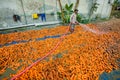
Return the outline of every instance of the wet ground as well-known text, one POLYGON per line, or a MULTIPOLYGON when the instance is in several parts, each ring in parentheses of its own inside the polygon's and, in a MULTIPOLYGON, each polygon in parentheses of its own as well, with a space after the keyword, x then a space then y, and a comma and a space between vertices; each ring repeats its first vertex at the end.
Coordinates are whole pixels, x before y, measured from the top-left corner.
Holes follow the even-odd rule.
POLYGON ((95 25, 99 27, 99 29, 106 31, 111 31, 120 32, 120 19, 113 18, 115 19, 111 19, 107 21, 103 21, 94 23, 95 25))

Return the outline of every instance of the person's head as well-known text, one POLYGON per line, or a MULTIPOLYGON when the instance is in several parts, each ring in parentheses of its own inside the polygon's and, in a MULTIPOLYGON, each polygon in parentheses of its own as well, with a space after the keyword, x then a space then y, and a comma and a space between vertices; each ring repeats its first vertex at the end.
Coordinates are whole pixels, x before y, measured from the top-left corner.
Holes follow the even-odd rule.
POLYGON ((78 14, 78 9, 75 9, 74 12, 76 14, 78 14))

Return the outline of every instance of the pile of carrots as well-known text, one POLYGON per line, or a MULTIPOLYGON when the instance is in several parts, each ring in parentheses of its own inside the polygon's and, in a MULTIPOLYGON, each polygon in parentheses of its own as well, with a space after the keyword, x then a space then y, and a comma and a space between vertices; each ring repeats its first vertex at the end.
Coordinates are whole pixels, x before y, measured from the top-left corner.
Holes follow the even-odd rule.
POLYGON ((48 36, 50 36, 58 34, 64 34, 62 33, 66 31, 66 29, 67 25, 66 27, 62 26, 58 26, 60 27, 48 28, 47 28, 40 30, 35 31, 37 30, 31 30, 23 32, 19 32, 6 34, 0 34, 0 40, 1 38, 0 42, 0 46, 1 45, 12 42, 13 41, 29 40, 30 39, 35 40, 33 39, 40 38, 46 36, 50 35, 48 36))
MULTIPOLYGON (((28 71, 24 74, 15 80, 98 80, 101 73, 105 71, 108 72, 112 71, 114 69, 119 69, 119 66, 120 62, 117 60, 120 59, 120 52, 119 54, 120 44, 119 42, 120 38, 120 33, 114 32, 109 32, 106 34, 98 35, 91 32, 85 30, 79 26, 77 26, 74 33, 72 34, 67 35, 58 48, 48 57, 34 66, 28 71)), ((38 59, 46 55, 46 53, 50 51, 57 43, 59 40, 59 38, 51 38, 41 41, 35 41, 36 38, 38 38, 49 35, 63 34, 66 30, 68 26, 59 26, 61 27, 49 28, 51 29, 34 30, 25 32, 21 32, 6 34, 0 34, 0 40, 1 38, 0 44, 3 44, 8 43, 13 41, 27 40, 32 39, 32 41, 24 43, 14 44, 16 45, 5 46, 0 48, 0 75, 3 75, 7 68, 10 68, 15 71, 20 67, 16 74, 11 74, 10 77, 12 77, 18 74, 22 71, 27 67, 38 59)), ((88 24, 89 27, 98 30, 96 26, 91 24, 88 24)), ((4 80, 8 80, 8 77, 5 77, 4 80)))

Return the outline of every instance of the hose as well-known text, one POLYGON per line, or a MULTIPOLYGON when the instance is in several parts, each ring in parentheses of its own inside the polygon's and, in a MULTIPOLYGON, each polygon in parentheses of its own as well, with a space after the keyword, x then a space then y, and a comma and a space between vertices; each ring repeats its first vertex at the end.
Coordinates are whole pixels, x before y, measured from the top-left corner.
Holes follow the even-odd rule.
POLYGON ((50 50, 46 55, 39 59, 35 62, 33 63, 24 70, 17 75, 11 78, 10 80, 15 80, 15 79, 20 77, 20 76, 30 69, 39 62, 46 58, 47 56, 48 58, 48 54, 49 55, 57 49, 58 46, 59 48, 59 46, 68 32, 69 31, 69 27, 68 27, 65 33, 61 36, 59 41, 58 42, 53 48, 53 49, 50 50))

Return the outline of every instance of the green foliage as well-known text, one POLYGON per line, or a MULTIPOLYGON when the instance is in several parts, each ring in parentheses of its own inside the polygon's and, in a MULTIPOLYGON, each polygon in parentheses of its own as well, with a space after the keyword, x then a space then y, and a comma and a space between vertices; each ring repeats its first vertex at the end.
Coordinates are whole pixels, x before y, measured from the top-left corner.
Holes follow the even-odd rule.
MULTIPOLYGON (((65 5, 63 9, 64 15, 65 23, 69 23, 70 21, 70 16, 73 12, 72 7, 73 9, 73 3, 69 5, 67 4, 65 5)), ((61 17, 62 13, 61 12, 57 12, 58 18, 61 19, 62 15, 61 17)))
POLYGON ((91 16, 92 16, 94 12, 96 12, 99 4, 95 2, 94 4, 93 2, 92 8, 91 6, 89 17, 89 21, 91 21, 91 16))
POLYGON ((70 23, 70 15, 63 16, 65 17, 65 23, 70 23))
POLYGON ((73 4, 74 3, 70 4, 70 6, 67 4, 66 4, 64 9, 66 14, 69 15, 73 12, 72 7, 73 9, 73 4))
POLYGON ((114 0, 113 6, 114 8, 118 6, 119 5, 119 1, 118 0, 114 0))
POLYGON ((92 12, 96 12, 99 4, 98 3, 94 3, 91 9, 92 9, 92 12))
POLYGON ((115 9, 119 6, 120 6, 120 2, 118 0, 114 0, 113 4, 112 5, 111 17, 113 17, 113 16, 117 18, 120 18, 120 12, 115 9))
POLYGON ((77 21, 80 22, 81 22, 81 17, 78 13, 77 17, 77 21))
POLYGON ((58 18, 61 19, 62 12, 61 14, 61 12, 57 12, 58 18))
POLYGON ((120 12, 118 11, 114 11, 113 16, 117 18, 120 18, 120 12))
MULTIPOLYGON (((70 16, 73 12, 72 7, 73 9, 73 3, 69 5, 67 4, 65 5, 63 9, 64 15, 65 23, 68 23, 66 24, 70 23, 70 16)), ((57 12, 58 18, 61 19, 62 12, 61 14, 61 12, 57 12)), ((81 22, 81 16, 79 15, 77 15, 77 18, 78 22, 81 22)))
POLYGON ((81 24, 82 23, 86 24, 89 23, 89 19, 83 19, 85 20, 81 20, 81 24))

